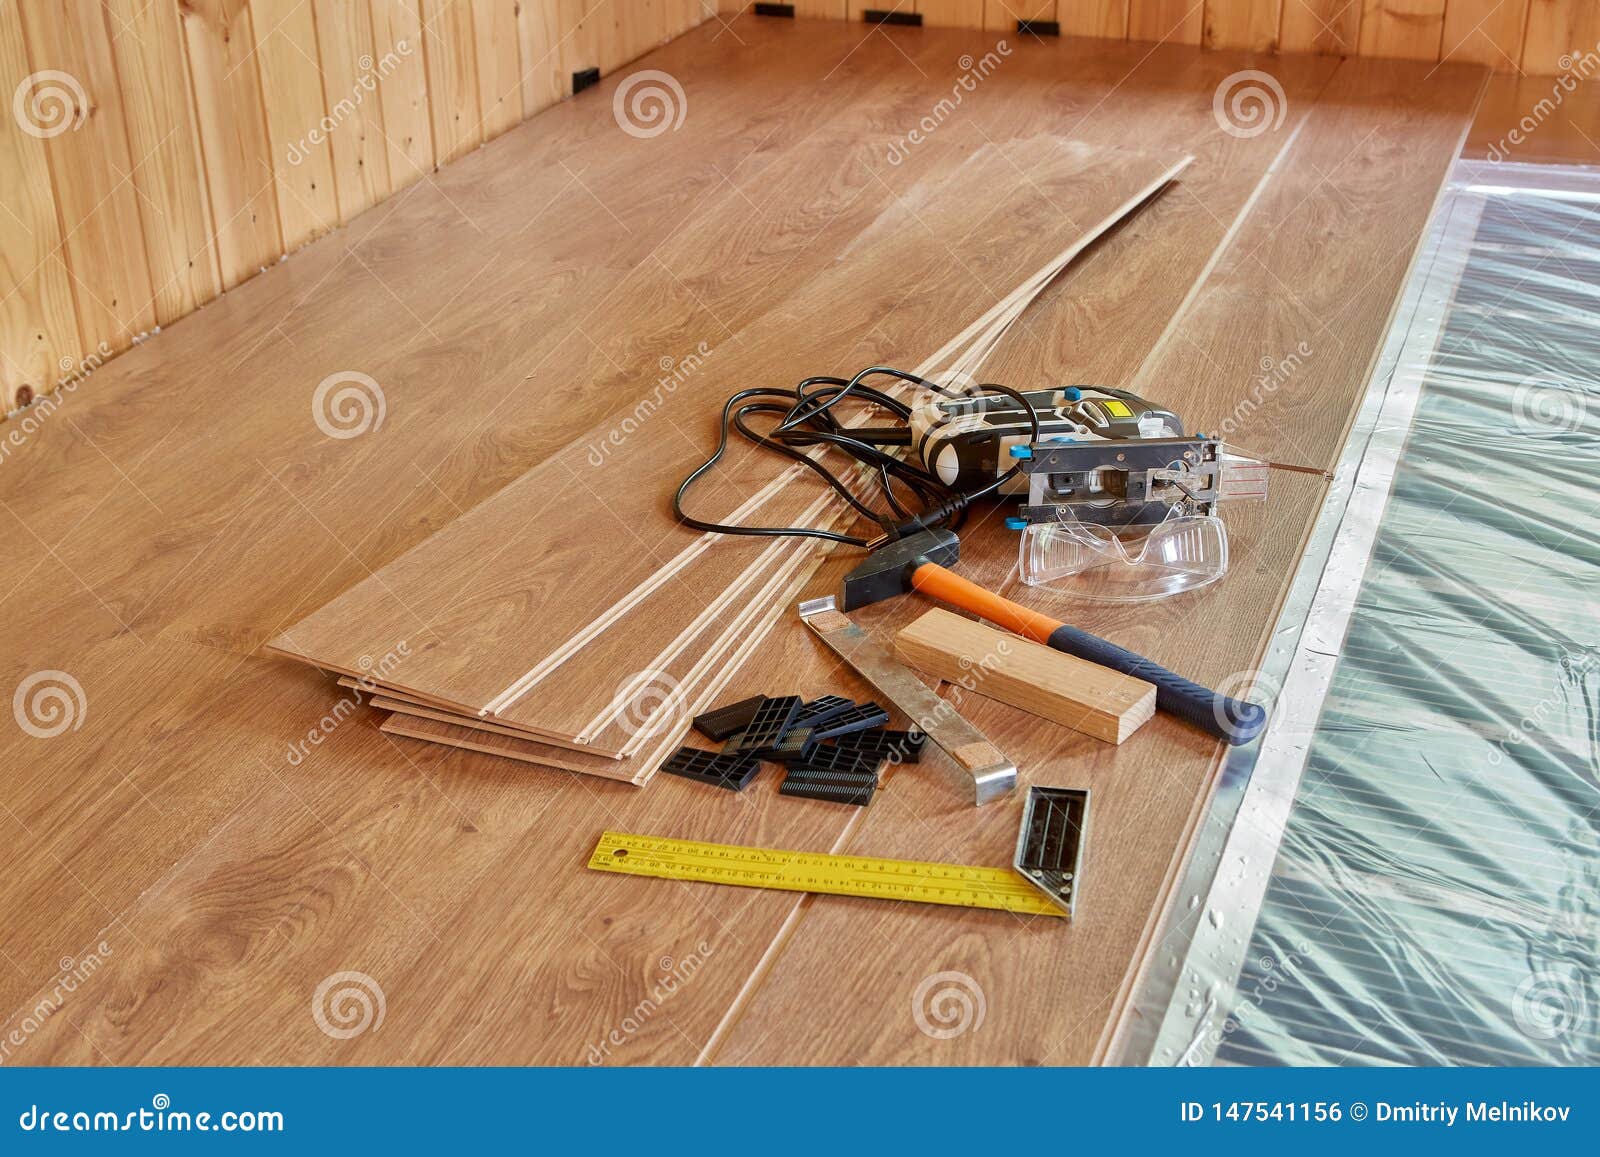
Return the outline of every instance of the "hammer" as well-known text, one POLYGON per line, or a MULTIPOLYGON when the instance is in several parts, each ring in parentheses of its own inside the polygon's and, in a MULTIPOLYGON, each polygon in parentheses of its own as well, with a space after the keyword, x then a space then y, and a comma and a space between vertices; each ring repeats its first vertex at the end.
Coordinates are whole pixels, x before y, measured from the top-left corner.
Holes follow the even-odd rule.
POLYGON ((842 601, 845 612, 913 590, 968 611, 1027 638, 1154 684, 1157 689, 1157 706, 1233 746, 1247 743, 1263 731, 1268 713, 1256 703, 1230 698, 1186 679, 1137 654, 1084 631, 1024 607, 959 576, 946 568, 959 557, 959 541, 954 532, 944 528, 926 529, 879 547, 844 578, 842 601))

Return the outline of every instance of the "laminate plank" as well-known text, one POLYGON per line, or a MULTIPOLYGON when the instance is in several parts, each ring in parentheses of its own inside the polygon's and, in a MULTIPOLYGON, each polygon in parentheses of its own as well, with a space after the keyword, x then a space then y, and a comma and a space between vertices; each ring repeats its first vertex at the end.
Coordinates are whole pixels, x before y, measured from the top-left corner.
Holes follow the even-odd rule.
MULTIPOLYGON (((1080 915, 1066 931, 1005 920, 917 921, 898 911, 870 919, 875 941, 892 947, 839 973, 838 946, 866 933, 863 916, 819 898, 762 985, 734 1015, 714 1054, 718 1063, 763 1063, 782 1053, 789 1063, 850 1055, 865 1063, 1086 1063, 1099 1054, 1135 977, 1212 782, 1218 744, 1162 715, 1122 749, 1115 776, 1094 741, 1019 723, 1006 707, 969 695, 960 700, 969 718, 1007 750, 1032 782, 1091 788, 1097 808, 1080 915), (939 1042, 918 1031, 905 1006, 918 978, 949 969, 965 972, 991 997, 985 1031, 939 1042), (859 989, 857 966, 906 978, 903 987, 862 1001, 803 1043, 774 1032, 825 968, 837 983, 859 989), (1000 1002, 995 993, 1032 995, 1000 1002)), ((1346 60, 1233 237, 1217 270, 1193 266, 1203 288, 1185 310, 1179 331, 1209 314, 1204 365, 1178 366, 1177 344, 1157 342, 1159 372, 1143 377, 1134 363, 1075 380, 1124 381, 1206 425, 1259 354, 1254 343, 1218 340, 1247 317, 1261 334, 1281 334, 1272 312, 1304 325, 1297 300, 1314 300, 1319 278, 1294 251, 1310 242, 1322 250, 1335 221, 1345 259, 1378 273, 1358 297, 1373 304, 1339 317, 1344 365, 1321 365, 1322 390, 1338 394, 1338 411, 1275 415, 1274 425, 1337 446, 1418 238, 1475 103, 1482 73, 1442 68, 1424 81, 1424 66, 1346 60), (1383 218, 1396 235, 1378 237, 1366 212, 1344 217, 1333 208, 1377 194, 1378 171, 1393 201, 1383 218), (1354 183, 1297 159, 1344 155, 1354 183), (1266 290, 1246 296, 1236 274, 1247 265, 1266 290), (1284 249, 1275 254, 1250 234, 1271 229, 1284 249), (1206 303, 1227 297, 1226 321, 1206 303)), ((1168 600, 1128 613, 1029 590, 1028 603, 1133 648, 1206 684, 1243 688, 1253 667, 1323 491, 1317 479, 1300 474, 1279 488, 1267 506, 1229 512, 1236 569, 1200 600, 1168 600)), ((960 862, 1002 862, 1015 836, 1018 804, 974 810, 947 786, 917 778, 895 799, 905 810, 873 807, 848 844, 852 850, 888 856, 916 854, 960 862)), ((967 536, 973 550, 963 567, 975 580, 1008 588, 1007 533, 990 521, 967 536)), ((857 615, 868 626, 891 631, 907 612, 886 603, 857 615)))
MULTIPOLYGON (((292 664, 243 658, 246 651, 637 399, 642 368, 700 326, 661 314, 640 343, 619 330, 594 337, 637 358, 630 400, 617 396, 627 378, 530 377, 527 329, 574 324, 554 298, 618 286, 710 185, 688 177, 652 197, 637 174, 683 173, 706 157, 755 196, 759 169, 801 139, 793 124, 887 144, 905 131, 898 109, 874 123, 863 78, 925 110, 933 90, 885 39, 854 26, 739 20, 739 39, 700 30, 651 59, 691 86, 692 116, 648 153, 616 140, 608 87, 540 114, 540 132, 512 131, 389 209, 382 207, 101 370, 72 421, 43 431, 0 476, 9 516, 32 528, 82 525, 47 552, 19 529, 20 548, 0 561, 7 591, 37 565, 27 601, 10 599, 12 684, 44 659, 86 674, 126 662, 126 676, 90 680, 90 713, 78 740, 19 740, 31 774, 7 782, 5 799, 72 866, 74 881, 47 852, 25 857, 0 888, 24 971, 0 974, 11 1008, 48 986, 60 954, 94 943, 115 916, 114 957, 18 1055, 21 1060, 249 1062, 682 1062, 740 1055, 751 994, 802 969, 775 938, 835 902, 619 878, 597 882, 580 865, 603 827, 825 851, 849 831, 838 807, 777 797, 761 783, 736 799, 664 777, 645 791, 588 777, 533 774, 514 761, 389 739, 361 712, 294 766, 283 749, 334 706, 327 680, 292 664), (311 386, 396 329, 397 297, 451 333, 411 335, 383 373, 391 409, 381 434, 334 444, 308 421, 311 386), (318 1029, 305 1008, 322 978, 354 967, 378 979, 389 996, 385 1031, 337 1042, 318 1029), (527 210, 512 198, 564 161, 630 225, 626 235, 592 197, 571 196, 505 273, 476 271, 527 210), (620 1028, 660 978, 665 954, 705 965, 633 1033, 620 1028), (130 774, 168 816, 114 776, 139 721, 148 759, 130 774), (193 469, 207 472, 206 504, 191 499, 193 469), (856 48, 823 92, 807 86, 856 48), (600 155, 616 161, 605 183, 589 179, 600 155), (285 382, 299 383, 301 404, 283 405, 285 382), (436 298, 460 293, 473 299, 440 311, 436 298)), ((1182 182, 1092 249, 1025 316, 994 361, 999 379, 1130 381, 1318 90, 1331 62, 1300 60, 1281 71, 1291 110, 1279 132, 1245 140, 1216 131, 1208 95, 1242 60, 1163 49, 1105 101, 1149 46, 1027 40, 939 136, 972 148, 1046 130, 1102 147, 1128 140, 1198 153, 1182 182)), ((1321 489, 1295 475, 1266 508, 1233 515, 1237 572, 1216 589, 1217 621, 1264 622, 1321 489)), ((1139 811, 1131 794, 1096 814, 1137 835, 1197 812, 1204 757, 1169 720, 1155 719, 1123 750, 1170 754, 1176 774, 1139 811)), ((1237 661, 1194 624, 1180 599, 1155 615, 1085 615, 1083 624, 1179 665, 1237 661)), ((722 689, 727 699, 777 673, 801 692, 870 695, 799 630, 774 631, 762 663, 722 689)), ((1027 993, 1095 992, 1071 958, 1005 986, 985 971, 992 1027, 961 1040, 1002 1051, 1012 1015, 1050 1017, 1027 993)), ((927 791, 963 834, 976 816, 938 761, 893 773, 872 812, 927 791)), ((1114 957, 1153 905, 1101 892, 1106 946, 1114 957)), ((926 68, 988 42, 928 29, 898 40, 926 68)), ((974 526, 964 570, 979 577, 1015 550, 1001 527, 974 526)), ((916 340, 851 333, 849 356, 919 356, 916 340)), ((831 1049, 840 1028, 811 1007, 803 1033, 831 1049)), ((905 1004, 923 969, 883 999, 914 1034, 905 1004)), ((852 558, 835 558, 809 589, 830 590, 852 558)), ((842 949, 865 960, 882 942, 872 929, 842 949)), ((922 308, 921 292, 884 300, 886 313, 922 308)), ((1142 785, 1125 761, 1099 786, 1142 785)), ((902 197, 924 177, 883 172, 902 197)), ((879 630, 916 607, 884 605, 879 630)), ((1008 845, 1016 820, 990 819, 1008 845)), ((1016 1042, 1031 1055, 1044 1031, 1016 1042)))

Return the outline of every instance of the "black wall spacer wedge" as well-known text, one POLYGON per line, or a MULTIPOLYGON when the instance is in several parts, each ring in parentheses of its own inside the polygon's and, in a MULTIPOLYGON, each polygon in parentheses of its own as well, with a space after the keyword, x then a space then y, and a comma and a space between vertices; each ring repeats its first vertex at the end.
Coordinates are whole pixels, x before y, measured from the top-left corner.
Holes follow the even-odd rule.
POLYGON ((759 771, 760 763, 752 756, 732 756, 685 747, 678 750, 661 765, 661 771, 709 785, 737 791, 743 790, 759 771))
POLYGON ((714 741, 723 742, 749 726, 764 700, 763 696, 757 695, 701 714, 694 718, 692 725, 701 734, 714 741))

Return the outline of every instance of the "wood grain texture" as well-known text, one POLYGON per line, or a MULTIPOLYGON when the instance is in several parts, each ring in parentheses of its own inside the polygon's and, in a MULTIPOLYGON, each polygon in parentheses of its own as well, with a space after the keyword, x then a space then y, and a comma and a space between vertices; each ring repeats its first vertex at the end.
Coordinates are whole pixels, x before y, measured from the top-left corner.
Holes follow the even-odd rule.
POLYGON ((1363 6, 1363 0, 1284 0, 1280 21, 1279 50, 1285 52, 1309 52, 1342 56, 1355 55, 1359 51, 1363 6))
POLYGON ((399 191, 433 170, 435 162, 427 85, 426 52, 418 0, 371 0, 370 12, 375 56, 379 62, 381 116, 387 149, 387 169, 392 190, 399 191))
MULTIPOLYGON (((43 139, 27 131, 15 116, 0 117, 0 289, 0 399, 8 411, 31 401, 70 373, 83 353, 43 139)), ((12 4, 0 5, 0 74, 10 77, 30 75, 19 10, 12 4)), ((54 115, 73 116, 76 108, 70 101, 55 105, 54 115)))
POLYGON ((1521 63, 1522 72, 1534 75, 1558 75, 1570 71, 1575 60, 1600 49, 1600 6, 1585 0, 1530 0, 1521 63))
POLYGON ((292 250, 335 227, 340 219, 332 149, 324 125, 330 123, 313 6, 300 0, 251 0, 252 23, 256 38, 255 54, 267 124, 281 233, 285 249, 292 250))
POLYGON ((444 164, 460 157, 483 141, 483 122, 476 56, 476 37, 471 0, 421 0, 424 55, 427 67, 430 115, 437 163, 444 164))
MULTIPOLYGON (((665 776, 641 789, 386 736, 323 675, 250 652, 562 450, 636 406, 660 363, 715 327, 680 286, 645 299, 646 264, 691 216, 729 208, 707 196, 730 180, 787 229, 750 217, 706 255, 672 251, 669 265, 694 291, 719 286, 744 308, 732 330, 824 317, 751 291, 770 243, 788 260, 782 237, 819 237, 842 211, 851 237, 906 228, 890 205, 980 149, 1067 127, 1086 147, 1186 148, 1199 157, 1180 183, 1092 250, 1046 293, 995 358, 995 375, 1130 384, 1235 221, 1260 211, 1280 176, 1297 201, 1316 180, 1292 149, 1256 201, 1251 195, 1295 128, 1309 135, 1331 108, 1317 100, 1335 61, 1298 57, 1279 72, 1291 110, 1280 132, 1242 140, 1217 129, 1209 95, 1245 58, 1102 42, 1029 40, 905 166, 884 166, 883 152, 949 83, 937 70, 993 38, 926 29, 896 46, 844 23, 739 20, 739 40, 703 27, 643 63, 678 75, 694 101, 683 130, 635 145, 618 139, 607 87, 548 111, 99 370, 65 422, 44 427, 0 474, 13 545, 0 559, 9 629, 0 687, 48 665, 78 673, 91 704, 82 729, 50 741, 0 733, 0 759, 26 770, 0 785, 16 856, 0 887, 13 967, 0 972, 7 1007, 33 1007, 63 957, 110 938, 111 962, 14 1055, 19 1062, 688 1063, 765 1055, 977 1061, 1088 1058, 1110 1015, 1210 771, 1214 747, 1158 715, 1120 750, 1081 736, 1056 750, 1018 746, 1035 781, 1092 782, 1099 802, 1080 924, 1049 930, 937 912, 867 927, 858 904, 585 874, 581 862, 604 827, 757 845, 935 855, 972 849, 1005 863, 1017 811, 971 809, 939 763, 893 771, 871 812, 883 825, 850 833, 835 806, 779 797, 762 781, 735 800, 665 776), (921 977, 962 965, 986 986, 990 1023, 939 1052, 915 1029, 907 1005, 921 977), (337 1042, 318 1030, 306 1006, 324 977, 352 968, 378 978, 389 998, 384 1031, 337 1042), (312 422, 311 393, 323 376, 357 364, 383 383, 389 410, 380 430, 331 440, 312 422), (894 194, 851 165, 801 205, 763 184, 766 168, 815 144, 856 142, 894 194), (704 962, 690 983, 619 1045, 609 1035, 659 980, 663 955, 704 962), (847 1012, 795 1019, 793 994, 820 975, 846 982, 889 944, 847 1012), (603 305, 618 290, 638 306, 613 319, 603 305)), ((1176 600, 1159 613, 1093 612, 1074 621, 1209 681, 1248 667, 1322 488, 1301 476, 1234 521, 1235 571, 1206 597, 1207 621, 1234 624, 1225 647, 1176 600)), ((864 325, 774 351, 773 366, 916 355, 899 315, 1008 271, 994 235, 963 250, 972 268, 882 294, 880 331, 864 325)), ((771 680, 803 694, 871 695, 801 631, 774 631, 755 666, 725 690, 730 699, 771 680)), ((1377 138, 1414 183, 1456 108, 1413 105, 1377 138)), ((1015 553, 1003 528, 975 519, 962 570, 987 582, 1015 553)), ((1385 127, 1386 89, 1339 112, 1353 132, 1385 127)), ((986 704, 971 709, 991 734, 1038 731, 1038 721, 986 704)), ((1301 237, 1338 218, 1319 195, 1282 224, 1301 237)), ((1206 400, 1199 377, 1177 403, 1185 412, 1230 413, 1237 394, 1206 400)), ((908 600, 864 618, 883 638, 923 608, 908 600)), ((1017 228, 1059 228, 1076 207, 1060 199, 1017 228)), ((1308 294, 1327 264, 1296 259, 1287 287, 1308 294)), ((810 591, 833 589, 850 558, 825 562, 810 591)), ((1235 368, 1259 351, 1216 342, 1235 368)), ((1360 201, 1373 193, 1364 179, 1336 190, 1360 201)), ((1318 172, 1338 140, 1316 138, 1318 172)), ((682 431, 703 447, 708 417, 682 431)), ((1403 218, 1391 199, 1369 219, 1403 218)), ((818 261, 843 251, 830 233, 818 261)), ((660 508, 631 529, 659 528, 660 508)))
POLYGON ((1434 61, 1440 58, 1446 0, 1364 0, 1360 34, 1361 55, 1434 61))
POLYGON ((37 0, 22 11, 30 65, 36 72, 52 70, 72 78, 77 88, 66 85, 77 106, 69 114, 75 127, 44 138, 80 330, 86 349, 123 350, 155 324, 154 290, 145 249, 139 197, 131 175, 147 158, 131 155, 120 87, 105 13, 91 0, 37 0))
POLYGON ((1200 45, 1203 37, 1205 0, 1130 0, 1128 35, 1130 39, 1193 45, 1200 45))
POLYGON ((331 156, 337 203, 341 222, 347 222, 390 194, 389 150, 379 89, 383 77, 374 39, 371 9, 365 4, 345 4, 330 0, 314 0, 313 9, 317 47, 326 112, 325 129, 331 156))
POLYGON ((1600 138, 1593 129, 1600 121, 1600 94, 1587 86, 1559 90, 1560 104, 1556 103, 1558 82, 1545 77, 1496 74, 1487 87, 1484 101, 1463 149, 1463 157, 1481 163, 1474 168, 1486 183, 1494 183, 1494 166, 1507 160, 1535 163, 1594 165, 1600 162, 1600 138))
POLYGON ((1254 52, 1270 52, 1276 50, 1281 8, 1280 0, 1205 0, 1202 44, 1211 49, 1226 48, 1248 50, 1254 52))
POLYGON ((936 607, 896 633, 894 652, 904 663, 940 680, 956 684, 970 678, 974 692, 1110 743, 1120 744, 1155 713, 1155 686, 936 607))
POLYGON ((1129 35, 1129 0, 1057 0, 1057 18, 1062 35, 1123 39, 1129 35))
POLYGON ((1518 0, 1450 0, 1446 7, 1441 46, 1440 59, 1482 63, 1499 72, 1517 73, 1521 54, 1529 7, 1518 0))
POLYGON ((105 9, 110 26, 131 155, 139 160, 130 178, 140 197, 143 234, 154 292, 155 321, 165 326, 214 298, 222 288, 220 263, 212 237, 215 226, 205 180, 183 36, 176 5, 138 0, 106 0, 105 9))
POLYGON ((230 288, 255 275, 285 250, 279 227, 272 154, 263 107, 250 12, 243 0, 196 0, 181 9, 206 180, 212 211, 223 288, 230 288))
POLYGON ((478 98, 484 140, 492 139, 523 120, 523 80, 519 53, 518 0, 472 0, 472 20, 474 31, 478 98))

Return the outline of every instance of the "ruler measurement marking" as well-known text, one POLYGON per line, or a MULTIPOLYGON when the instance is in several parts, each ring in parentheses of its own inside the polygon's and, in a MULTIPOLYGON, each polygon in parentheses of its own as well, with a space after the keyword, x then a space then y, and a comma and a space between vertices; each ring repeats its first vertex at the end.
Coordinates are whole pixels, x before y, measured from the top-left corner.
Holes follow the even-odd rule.
POLYGON ((901 900, 1059 917, 1065 915, 1010 869, 755 848, 609 832, 603 834, 588 864, 591 869, 632 875, 825 894, 901 900))

